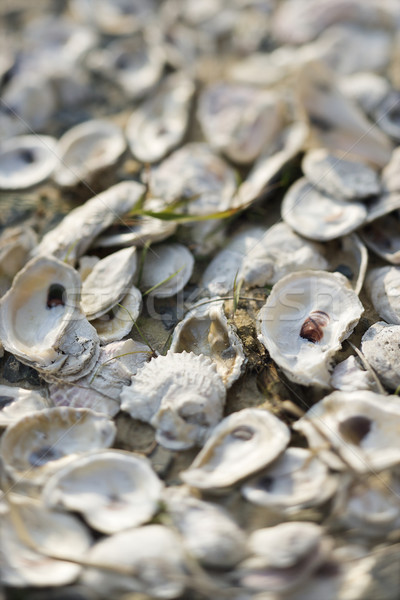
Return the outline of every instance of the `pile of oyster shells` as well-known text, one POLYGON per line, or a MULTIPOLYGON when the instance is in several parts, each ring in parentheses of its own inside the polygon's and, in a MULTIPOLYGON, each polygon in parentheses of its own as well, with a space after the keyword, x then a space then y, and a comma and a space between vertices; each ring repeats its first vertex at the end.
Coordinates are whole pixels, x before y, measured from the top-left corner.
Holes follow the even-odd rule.
POLYGON ((395 0, 67 0, 48 4, 47 12, 20 1, 1 8, 0 96, 0 373, 0 597, 46 600, 57 598, 135 600, 162 598, 264 600, 397 600, 400 547, 400 148, 400 4, 395 0))

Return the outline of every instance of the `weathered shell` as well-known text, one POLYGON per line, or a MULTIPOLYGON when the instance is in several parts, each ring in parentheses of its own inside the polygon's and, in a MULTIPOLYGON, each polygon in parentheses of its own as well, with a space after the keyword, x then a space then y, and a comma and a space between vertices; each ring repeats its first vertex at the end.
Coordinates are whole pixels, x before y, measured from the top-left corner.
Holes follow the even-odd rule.
POLYGON ((400 424, 400 406, 397 396, 384 396, 365 390, 353 392, 334 392, 313 406, 293 427, 305 435, 311 448, 319 448, 320 456, 336 469, 339 465, 338 457, 346 464, 359 473, 368 473, 371 469, 377 471, 400 464, 400 446, 398 432, 400 424))
POLYGON ((159 161, 171 150, 181 142, 186 131, 189 119, 190 105, 195 89, 193 82, 182 73, 174 73, 166 78, 154 95, 133 112, 127 124, 126 135, 132 154, 139 160, 146 163, 151 163, 159 161))
POLYGON ((371 373, 363 369, 354 355, 337 364, 334 369, 331 376, 331 383, 332 387, 340 391, 346 392, 350 392, 362 390, 378 391, 376 383, 371 373))
POLYGON ((322 462, 307 449, 291 447, 286 450, 272 465, 244 485, 241 490, 244 497, 252 503, 270 508, 280 513, 292 513, 307 507, 317 506, 327 501, 335 492, 339 482, 333 475, 329 474, 327 466, 322 462))
POLYGON ((157 511, 163 485, 152 469, 148 460, 141 456, 114 450, 96 452, 78 458, 53 475, 43 489, 42 498, 47 506, 80 512, 90 526, 103 533, 112 534, 130 527, 136 527, 150 520, 157 511))
POLYGON ((48 510, 41 504, 20 496, 9 496, 12 508, 0 516, 2 536, 1 552, 2 558, 2 583, 8 586, 23 588, 29 587, 60 586, 72 583, 78 576, 82 569, 80 565, 74 562, 84 558, 92 543, 92 538, 87 528, 74 516, 48 510), (21 528, 26 534, 30 542, 34 544, 34 549, 21 535, 21 528))
POLYGON ((175 243, 176 244, 161 244, 157 246, 152 246, 146 254, 143 264, 140 284, 140 288, 145 292, 153 288, 155 289, 148 294, 157 298, 163 298, 173 296, 182 290, 191 277, 194 265, 194 258, 190 251, 183 245, 175 243))
POLYGON ((218 372, 227 388, 230 387, 240 375, 245 358, 242 344, 240 339, 229 324, 224 312, 223 302, 215 298, 213 302, 192 309, 187 315, 175 328, 169 351, 179 353, 184 351, 207 356, 215 363, 218 372))
POLYGON ((126 149, 126 143, 121 129, 110 121, 102 120, 91 120, 80 124, 67 131, 58 142, 57 151, 60 163, 52 176, 58 185, 67 187, 74 186, 82 181, 90 181, 98 172, 115 164, 126 149))
POLYGON ((93 239, 116 220, 130 211, 145 192, 145 186, 133 181, 124 181, 95 196, 82 205, 70 211, 66 217, 45 235, 33 254, 53 255, 73 264, 78 257, 82 256, 92 243, 93 239))
POLYGON ((202 93, 200 97, 197 116, 205 136, 210 145, 233 161, 240 163, 249 163, 256 159, 264 147, 269 145, 283 125, 283 111, 282 102, 276 93, 238 84, 218 82, 213 84, 202 93))
POLYGON ((34 249, 37 243, 37 237, 35 232, 29 226, 15 227, 5 228, 0 237, 0 296, 8 290, 15 275, 21 270, 28 260, 30 252, 34 249))
POLYGON ((82 310, 90 321, 100 317, 113 308, 126 294, 129 288, 131 287, 136 270, 137 262, 136 248, 126 248, 111 254, 96 263, 92 271, 82 284, 81 305, 82 310))
POLYGON ((348 287, 347 281, 341 274, 333 274, 320 271, 304 271, 298 273, 287 275, 274 286, 266 303, 259 313, 260 340, 268 350, 271 356, 284 371, 291 380, 306 385, 313 384, 328 388, 330 384, 330 363, 334 355, 341 346, 341 342, 351 334, 364 309, 355 292, 348 287))
POLYGON ((56 139, 49 136, 28 135, 10 138, 2 143, 0 147, 0 189, 22 189, 30 187, 39 183, 49 177, 57 164, 56 143, 56 139))
POLYGON ((381 318, 390 324, 400 325, 400 268, 396 267, 382 267, 380 268, 372 269, 369 274, 366 282, 368 291, 375 309, 381 318))
POLYGON ((367 360, 385 386, 392 390, 396 390, 400 383, 400 370, 399 355, 400 333, 400 325, 393 325, 380 321, 371 326, 366 332, 362 339, 361 349, 367 360))
POLYGON ((115 425, 107 417, 86 409, 76 409, 64 407, 46 409, 24 417, 8 427, 1 439, 0 456, 4 464, 5 472, 17 486, 42 485, 51 474, 77 455, 91 450, 108 447, 113 443, 116 431, 115 425))
POLYGON ((358 228, 366 220, 367 212, 366 206, 360 202, 347 202, 332 197, 320 191, 305 178, 301 178, 294 183, 285 194, 282 205, 282 217, 296 232, 310 239, 326 241, 340 237, 358 228))
POLYGON ((227 488, 270 464, 283 452, 290 439, 290 434, 286 425, 270 413, 261 409, 247 408, 234 413, 225 418, 214 430, 211 434, 205 445, 188 469, 180 473, 181 479, 190 486, 206 490, 227 488))
POLYGON ((179 597, 183 592, 186 585, 186 561, 182 544, 179 536, 173 531, 162 525, 149 525, 142 527, 130 529, 105 538, 97 542, 87 553, 87 557, 91 562, 109 566, 109 569, 87 569, 83 576, 83 581, 90 589, 94 589, 103 596, 110 598, 116 597, 122 593, 137 592, 149 595, 153 598, 169 599, 179 597), (119 572, 124 567, 127 571, 126 575, 119 572))
POLYGON ((0 427, 5 427, 22 417, 35 412, 49 407, 50 403, 39 393, 35 391, 17 387, 13 387, 5 385, 0 385, 0 427))
POLYGON ((94 21, 97 26, 105 33, 111 35, 118 35, 131 34, 136 30, 146 25, 150 19, 154 16, 155 6, 153 0, 72 0, 69 5, 74 15, 80 22, 84 22, 88 25, 92 26, 94 21))
POLYGON ((163 446, 173 449, 183 449, 202 444, 211 429, 221 420, 226 393, 225 387, 212 362, 208 357, 185 352, 179 353, 168 352, 166 356, 158 356, 140 369, 132 379, 132 385, 124 387, 121 396, 121 409, 127 412, 133 417, 149 423, 156 429, 156 440, 163 446))
POLYGON ((397 191, 391 192, 384 190, 382 194, 374 198, 369 201, 367 206, 368 210, 366 221, 366 223, 370 223, 375 221, 381 217, 386 215, 391 216, 388 214, 400 209, 400 192, 397 191))
POLYGON ((121 340, 125 336, 129 334, 140 313, 142 304, 142 293, 133 285, 118 304, 111 309, 107 314, 93 320, 92 324, 95 328, 102 344, 108 344, 108 343, 121 340))
POLYGON ((329 261, 331 270, 342 274, 347 278, 355 292, 359 294, 363 286, 368 264, 368 253, 367 249, 356 233, 351 234, 325 244, 325 255, 329 261))
POLYGON ((302 168, 304 173, 310 182, 323 192, 337 199, 352 200, 357 199, 361 199, 379 194, 381 190, 381 185, 376 171, 361 162, 342 158, 338 155, 331 153, 324 149, 316 149, 308 152, 305 156, 302 162, 302 168))
POLYGON ((361 230, 360 235, 367 246, 375 253, 391 263, 396 265, 400 264, 400 246, 399 223, 400 212, 396 211, 394 213, 387 215, 368 225, 361 230))
POLYGON ((339 83, 340 90, 361 108, 368 116, 373 116, 378 107, 387 95, 391 88, 390 84, 385 77, 372 72, 360 72, 341 79, 339 83))

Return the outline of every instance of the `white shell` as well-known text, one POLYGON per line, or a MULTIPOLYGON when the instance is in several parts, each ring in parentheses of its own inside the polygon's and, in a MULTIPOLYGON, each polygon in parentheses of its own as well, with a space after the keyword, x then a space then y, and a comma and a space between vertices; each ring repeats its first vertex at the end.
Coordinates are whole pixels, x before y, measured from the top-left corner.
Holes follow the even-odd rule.
POLYGON ((136 248, 126 248, 111 254, 96 263, 92 271, 82 284, 81 305, 82 310, 90 321, 100 317, 113 308, 126 294, 131 285, 136 271, 137 261, 136 248))
POLYGON ((165 155, 182 141, 188 125, 191 99, 195 91, 195 87, 191 80, 181 73, 174 73, 166 78, 157 91, 144 103, 133 112, 127 124, 126 135, 132 154, 139 160, 146 163, 152 163, 161 160, 165 155))
POLYGON ((145 26, 154 15, 155 8, 153 0, 73 0, 69 2, 69 6, 76 18, 80 21, 92 26, 94 22, 99 29, 105 33, 111 35, 117 35, 132 34, 135 30, 145 26))
POLYGON ((216 367, 208 357, 185 352, 179 353, 168 352, 166 356, 155 357, 132 377, 132 385, 124 387, 121 396, 121 409, 126 411, 133 417, 149 423, 156 428, 156 440, 163 446, 173 449, 183 449, 202 444, 210 430, 221 420, 226 393, 225 386, 216 371, 216 367))
POLYGON ((400 128, 398 120, 398 115, 397 106, 400 100, 400 98, 398 90, 392 90, 385 98, 375 111, 375 116, 381 130, 397 143, 400 141, 400 128))
POLYGON ((173 296, 182 290, 191 277, 194 265, 194 258, 190 251, 183 245, 175 243, 176 244, 161 244, 156 246, 152 246, 146 254, 143 265, 140 286, 143 292, 146 292, 155 286, 158 286, 152 291, 148 293, 156 298, 164 298, 173 296), (169 281, 164 281, 170 277, 169 281))
POLYGON ((360 202, 347 202, 332 197, 320 191, 305 178, 301 178, 292 185, 284 197, 282 205, 282 217, 296 232, 310 239, 325 241, 331 240, 347 234, 356 229, 366 220, 367 208, 360 202))
POLYGON ((346 392, 350 392, 362 390, 378 391, 376 388, 376 384, 370 372, 363 369, 354 355, 337 364, 334 369, 331 376, 331 383, 332 387, 340 391, 346 392))
POLYGON ((340 90, 354 102, 368 115, 373 116, 377 108, 384 99, 391 89, 391 85, 385 77, 372 72, 359 72, 346 77, 342 78, 339 83, 340 90))
POLYGON ((338 481, 334 476, 329 474, 327 466, 307 449, 291 447, 286 450, 272 465, 244 485, 241 490, 244 497, 249 501, 257 505, 268 507, 280 513, 293 513, 307 507, 317 506, 327 501, 336 491, 338 481))
POLYGON ((287 275, 274 286, 258 317, 260 329, 259 339, 268 350, 271 356, 291 380, 304 385, 314 384, 323 387, 330 387, 330 363, 336 351, 340 349, 342 341, 350 335, 358 321, 364 309, 355 292, 348 287, 347 281, 343 276, 319 271, 304 271, 298 273, 287 275))
POLYGON ((126 142, 120 128, 109 121, 103 120, 92 120, 80 124, 67 131, 60 139, 57 148, 57 153, 60 163, 53 175, 54 179, 58 185, 67 187, 76 185, 82 181, 90 180, 98 172, 115 164, 126 149, 126 142))
POLYGON ((0 236, 0 296, 9 288, 14 277, 18 272, 25 265, 28 260, 30 252, 34 249, 37 243, 37 238, 36 233, 29 227, 24 226, 20 227, 7 227, 0 236))
POLYGON ((24 417, 8 427, 1 439, 0 454, 6 473, 16 485, 42 485, 51 474, 77 455, 91 450, 108 447, 113 443, 116 432, 115 424, 106 417, 88 409, 76 409, 64 407, 46 409, 24 417))
POLYGON ((290 437, 289 430, 285 424, 269 412, 261 409, 247 408, 229 415, 212 432, 204 447, 196 457, 191 466, 180 474, 181 479, 190 486, 206 490, 226 488, 265 467, 272 462, 283 452, 289 441, 290 437))
POLYGON ((99 337, 101 344, 108 344, 108 343, 121 340, 125 336, 129 334, 140 313, 142 304, 142 293, 133 285, 118 304, 111 309, 107 314, 92 321, 92 324, 95 328, 99 337))
POLYGON ((343 199, 347 200, 360 199, 370 196, 378 195, 381 190, 381 185, 378 178, 377 172, 361 162, 352 160, 344 159, 324 149, 316 149, 308 152, 305 156, 302 162, 302 168, 304 173, 310 182, 323 192, 332 196, 336 199, 343 199))
POLYGON ((393 325, 380 321, 371 326, 366 332, 362 339, 361 349, 367 360, 385 386, 392 390, 396 390, 400 383, 400 370, 399 355, 400 333, 400 325, 393 325))
POLYGON ((57 163, 56 144, 56 139, 49 136, 28 135, 10 138, 0 145, 0 189, 22 189, 30 187, 43 181, 50 176, 57 163))
POLYGON ((42 410, 49 407, 49 402, 39 393, 35 391, 17 387, 13 387, 5 385, 0 385, 0 427, 6 427, 20 418, 32 413, 42 410))
POLYGON ((319 448, 320 457, 336 468, 338 457, 358 473, 367 473, 371 470, 379 471, 400 464, 400 445, 398 431, 400 424, 400 405, 397 396, 384 396, 365 390, 353 392, 334 392, 313 406, 293 427, 305 435, 311 448, 319 448), (331 457, 335 458, 333 463, 331 457))
POLYGON ((215 302, 211 302, 202 306, 194 307, 176 327, 174 331, 169 351, 179 353, 184 351, 207 356, 215 363, 218 372, 227 388, 228 388, 239 378, 245 358, 242 343, 237 335, 229 324, 224 312, 223 302, 215 298, 215 302))
POLYGON ((72 211, 54 228, 45 235, 34 254, 54 255, 73 264, 78 257, 83 255, 92 243, 93 239, 116 220, 127 213, 134 207, 145 191, 145 186, 133 181, 125 181, 117 184, 97 195, 72 211))
POLYGON ((380 268, 372 269, 369 274, 367 280, 366 285, 374 307, 380 317, 390 324, 400 325, 400 268, 396 267, 382 267, 380 268))
POLYGON ((42 497, 47 506, 80 512, 90 526, 103 533, 112 534, 130 527, 136 527, 150 520, 157 511, 163 485, 152 469, 150 463, 146 458, 130 453, 113 450, 109 450, 80 457, 53 475, 43 488, 42 497))
POLYGON ((264 148, 270 144, 283 125, 283 107, 278 95, 272 92, 238 84, 218 82, 211 85, 200 96, 197 116, 205 136, 210 145, 233 161, 240 163, 249 163, 256 159, 264 148))
POLYGON ((330 242, 329 244, 325 244, 325 255, 329 261, 331 270, 343 274, 348 280, 355 292, 359 294, 363 286, 368 264, 368 250, 355 232, 349 235, 330 242))

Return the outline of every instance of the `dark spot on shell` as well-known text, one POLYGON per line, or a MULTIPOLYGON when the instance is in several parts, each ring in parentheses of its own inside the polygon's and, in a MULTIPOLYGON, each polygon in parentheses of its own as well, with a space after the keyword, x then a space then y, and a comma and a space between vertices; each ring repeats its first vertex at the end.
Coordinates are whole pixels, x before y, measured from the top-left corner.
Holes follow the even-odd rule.
POLYGON ((315 576, 323 578, 328 577, 335 577, 339 575, 340 573, 340 566, 336 562, 327 560, 329 561, 324 562, 318 567, 316 573, 315 571, 315 576))
POLYGON ((270 492, 272 489, 274 484, 274 480, 272 477, 268 476, 263 476, 265 477, 260 477, 257 482, 257 488, 265 491, 270 492))
POLYGON ((20 157, 26 164, 30 164, 34 162, 35 160, 35 154, 32 150, 28 149, 20 149, 18 152, 20 157))
POLYGON ((60 284, 52 284, 49 288, 47 296, 47 308, 51 309, 52 308, 58 306, 65 306, 65 299, 66 291, 64 287, 60 284))
POLYGON ((11 404, 14 400, 14 397, 10 396, 7 396, 3 395, 5 396, 0 396, 0 409, 2 409, 7 406, 11 404))
POLYGON ((343 264, 339 264, 335 269, 335 272, 338 272, 342 274, 347 278, 352 281, 354 276, 353 272, 349 266, 343 264))
POLYGON ((242 441, 247 441, 253 438, 254 434, 254 429, 250 427, 245 425, 241 425, 236 428, 231 432, 231 436, 237 439, 244 440, 242 441))
POLYGON ((116 68, 121 69, 127 69, 129 66, 131 61, 130 60, 130 56, 127 54, 121 54, 117 59, 115 63, 116 68))
POLYGON ((316 127, 322 131, 325 132, 329 132, 333 129, 333 125, 328 121, 316 115, 309 114, 309 118, 310 124, 316 127))
POLYGON ((29 462, 32 466, 37 467, 42 466, 51 461, 60 459, 64 455, 58 450, 50 446, 44 446, 32 452, 29 456, 29 462))
POLYGON ((326 327, 329 321, 329 316, 323 311, 313 311, 310 315, 304 322, 301 328, 300 333, 300 337, 309 341, 313 343, 319 342, 323 336, 323 327, 326 327))
POLYGON ((350 417, 339 424, 339 431, 345 440, 355 445, 359 445, 364 438, 370 431, 372 423, 370 419, 364 416, 360 415, 350 417))

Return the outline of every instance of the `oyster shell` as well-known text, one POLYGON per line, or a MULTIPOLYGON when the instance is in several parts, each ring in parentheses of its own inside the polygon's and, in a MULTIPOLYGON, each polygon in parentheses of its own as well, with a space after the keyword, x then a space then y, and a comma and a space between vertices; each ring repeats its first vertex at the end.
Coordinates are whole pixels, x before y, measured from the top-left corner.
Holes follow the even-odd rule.
POLYGON ((0 456, 4 465, 5 472, 12 482, 14 486, 26 488, 42 485, 50 475, 77 455, 95 449, 108 447, 113 443, 116 431, 115 425, 107 417, 86 409, 76 409, 65 407, 57 407, 42 410, 38 412, 24 417, 8 427, 1 439, 0 456))
POLYGON ((368 253, 367 249, 356 233, 353 233, 349 235, 332 241, 325 246, 325 255, 328 259, 332 270, 342 274, 348 279, 355 292, 359 295, 363 286, 368 264, 368 253))
POLYGON ((193 308, 175 328, 169 351, 179 353, 184 351, 207 356, 215 363, 217 371, 228 389, 240 375, 245 358, 242 343, 225 316, 223 302, 215 298, 216 302, 193 308))
POLYGON ((386 78, 371 72, 360 72, 341 79, 339 83, 340 90, 361 108, 366 115, 373 116, 378 107, 390 91, 391 87, 386 78))
POLYGON ((28 226, 6 228, 0 236, 0 296, 8 290, 14 277, 18 272, 25 265, 28 260, 30 252, 34 249, 37 243, 37 237, 35 232, 28 226))
POLYGON ((121 409, 127 412, 133 417, 149 423, 156 429, 156 441, 169 449, 183 449, 202 444, 211 429, 221 420, 226 393, 225 387, 212 362, 208 357, 185 352, 177 353, 168 352, 166 356, 159 356, 153 359, 136 373, 130 386, 125 386, 121 393, 121 409))
POLYGON ((126 135, 132 154, 139 160, 146 163, 152 163, 161 160, 165 155, 182 141, 187 128, 190 110, 190 105, 195 89, 193 82, 182 73, 174 73, 166 78, 154 95, 133 112, 127 124, 126 135))
POLYGON ((314 384, 323 387, 330 387, 330 363, 334 355, 341 346, 341 342, 351 334, 364 309, 355 292, 348 287, 347 280, 340 274, 333 274, 320 271, 305 271, 288 275, 274 286, 266 303, 258 315, 260 331, 259 339, 267 349, 272 357, 291 380, 304 385, 314 384))
POLYGON ((400 341, 400 326, 388 324, 382 321, 379 321, 371 326, 366 332, 362 338, 361 349, 367 360, 379 377, 383 384, 391 390, 395 390, 400 384, 400 367, 398 358, 398 354, 400 341))
POLYGON ((320 191, 305 178, 301 178, 292 185, 285 195, 282 204, 282 217, 296 232, 310 239, 321 241, 326 241, 334 239, 349 233, 363 224, 367 216, 367 208, 362 202, 348 202, 336 199, 320 191))
POLYGON ((136 247, 131 248, 126 248, 111 254, 96 263, 91 272, 82 284, 81 307, 87 318, 91 321, 100 317, 113 308, 126 295, 127 291, 131 286, 136 271, 137 263, 136 247))
POLYGON ((228 488, 248 476, 265 467, 272 462, 282 453, 289 442, 290 434, 286 425, 270 413, 261 409, 247 408, 234 413, 225 418, 213 431, 204 446, 188 469, 180 473, 181 479, 190 486, 205 490, 228 488))
POLYGON ((111 309, 108 313, 92 321, 92 324, 95 328, 99 337, 101 344, 108 344, 108 343, 121 340, 125 336, 129 334, 140 313, 142 304, 142 296, 140 291, 133 285, 118 304, 111 309))
POLYGON ((385 98, 376 110, 375 115, 377 121, 382 131, 398 144, 400 140, 400 126, 398 114, 398 107, 400 100, 400 95, 398 90, 392 90, 385 98))
POLYGON ((114 165, 126 149, 126 142, 121 129, 112 122, 98 119, 87 121, 76 126, 65 133, 58 142, 57 151, 60 163, 52 176, 58 185, 65 187, 73 187, 82 181, 86 182, 91 180, 98 172, 114 165))
POLYGON ((115 185, 94 197, 75 209, 71 210, 63 220, 46 234, 33 254, 46 256, 53 255, 73 264, 77 258, 83 255, 90 246, 95 237, 115 221, 114 220, 120 218, 131 210, 145 192, 145 186, 133 181, 124 181, 115 185))
POLYGON ((347 392, 352 392, 362 390, 368 390, 378 392, 376 383, 370 372, 363 369, 357 360, 355 356, 351 356, 336 365, 332 373, 331 380, 332 387, 340 391, 347 392))
POLYGON ((400 264, 400 246, 399 223, 400 212, 396 211, 394 213, 387 215, 382 218, 377 220, 363 228, 360 232, 361 237, 367 246, 375 253, 383 258, 387 261, 395 265, 400 264))
POLYGON ((367 473, 371 470, 380 470, 397 465, 400 461, 400 449, 398 431, 400 420, 400 407, 397 396, 383 396, 369 391, 364 390, 352 392, 335 391, 313 406, 293 427, 305 435, 311 448, 318 448, 322 459, 326 461, 335 468, 339 466, 338 457, 358 473, 367 473), (332 449, 335 454, 323 447, 332 449))
POLYGON ((375 309, 381 318, 390 324, 400 325, 400 268, 394 267, 382 267, 380 268, 372 269, 369 274, 366 282, 368 291, 375 309))
POLYGON ((182 290, 191 277, 194 265, 194 258, 190 251, 183 245, 177 243, 173 244, 161 244, 157 246, 152 246, 145 256, 140 284, 140 288, 144 291, 157 298, 164 298, 173 296, 182 290))
POLYGON ((21 189, 30 187, 41 182, 50 176, 57 163, 56 144, 56 140, 49 136, 28 135, 10 138, 2 143, 0 147, 0 189, 21 189))
POLYGON ((32 413, 48 408, 50 403, 39 393, 35 391, 17 387, 13 387, 5 385, 0 385, 0 427, 6 427, 20 418, 32 413))
POLYGON ((42 498, 46 505, 55 508, 61 508, 81 513, 90 526, 103 533, 112 534, 130 527, 136 527, 150 520, 157 511, 163 485, 152 469, 150 463, 146 458, 130 453, 112 450, 88 454, 75 460, 52 476, 43 489, 42 498))

